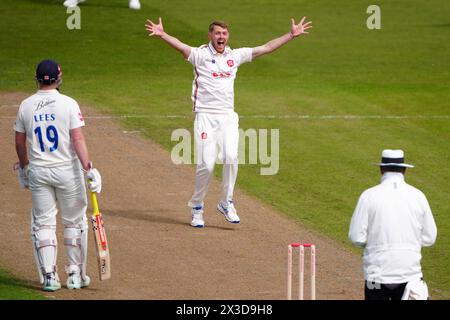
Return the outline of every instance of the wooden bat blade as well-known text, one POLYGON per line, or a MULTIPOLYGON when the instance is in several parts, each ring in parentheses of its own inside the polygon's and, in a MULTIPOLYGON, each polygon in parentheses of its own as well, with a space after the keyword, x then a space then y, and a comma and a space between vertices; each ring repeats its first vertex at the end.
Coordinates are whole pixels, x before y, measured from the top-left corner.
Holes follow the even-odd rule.
POLYGON ((106 231, 104 227, 103 220, 101 213, 92 215, 91 219, 92 227, 94 234, 95 243, 96 243, 99 277, 101 281, 106 280, 111 278, 111 268, 110 259, 109 248, 106 236, 106 231))
POLYGON ((111 277, 110 258, 108 244, 106 236, 106 231, 104 227, 102 216, 101 214, 97 214, 99 215, 92 216, 91 219, 96 244, 99 275, 100 280, 106 280, 111 277))

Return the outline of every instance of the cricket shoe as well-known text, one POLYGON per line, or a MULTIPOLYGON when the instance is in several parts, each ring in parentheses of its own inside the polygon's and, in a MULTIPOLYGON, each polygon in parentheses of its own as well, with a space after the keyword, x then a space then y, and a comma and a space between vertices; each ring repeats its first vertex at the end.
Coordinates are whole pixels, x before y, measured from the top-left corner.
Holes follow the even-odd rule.
POLYGON ((84 288, 90 285, 91 280, 89 276, 86 275, 84 280, 82 277, 81 282, 81 288, 84 288))
POLYGON ((204 224, 203 215, 203 206, 192 207, 192 215, 191 226, 199 228, 203 228, 205 223, 204 224))
POLYGON ((46 273, 44 276, 44 280, 43 289, 44 291, 53 292, 60 289, 61 288, 61 284, 60 283, 59 278, 56 272, 52 272, 50 273, 46 273))
POLYGON ((67 0, 62 4, 66 7, 71 8, 75 7, 80 3, 87 1, 85 0, 67 0))
POLYGON ((240 223, 240 219, 237 213, 232 200, 228 200, 228 203, 222 201, 221 200, 217 206, 217 210, 224 215, 225 218, 228 222, 233 223, 240 223))
POLYGON ((67 280, 67 288, 70 289, 79 289, 87 287, 90 283, 91 281, 89 276, 85 276, 85 279, 82 279, 82 278, 79 274, 75 273, 71 273, 73 274, 69 274, 69 276, 67 280))
POLYGON ((82 278, 79 269, 75 266, 69 266, 67 270, 69 275, 66 284, 68 289, 80 289, 89 286, 89 285, 91 281, 89 276, 85 276, 85 279, 82 278))
POLYGON ((129 8, 135 10, 140 10, 141 6, 140 1, 138 0, 130 0, 129 3, 129 8))

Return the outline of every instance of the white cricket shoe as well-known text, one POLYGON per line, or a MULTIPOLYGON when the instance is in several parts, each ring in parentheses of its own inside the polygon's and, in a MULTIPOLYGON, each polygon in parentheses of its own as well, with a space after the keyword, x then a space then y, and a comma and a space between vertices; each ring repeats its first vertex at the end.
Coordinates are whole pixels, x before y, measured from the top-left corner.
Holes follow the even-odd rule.
POLYGON ((82 288, 86 287, 90 285, 91 281, 90 277, 86 275, 84 280, 82 277, 81 284, 81 288, 82 288))
POLYGON ((70 273, 67 279, 67 282, 66 282, 68 290, 69 289, 81 289, 81 275, 77 272, 72 272, 74 273, 70 273))
POLYGON ((140 10, 141 6, 140 1, 138 0, 130 0, 129 3, 129 8, 132 9, 136 10, 140 10))
POLYGON ((67 288, 70 289, 79 289, 87 287, 90 283, 91 281, 89 276, 86 276, 85 279, 82 279, 82 278, 79 274, 75 273, 71 273, 73 274, 69 274, 69 276, 67 280, 67 288))
POLYGON ((191 226, 199 228, 203 228, 205 223, 204 224, 203 215, 203 208, 202 206, 192 207, 192 215, 191 226))
POLYGON ((91 281, 89 276, 86 276, 85 279, 82 278, 80 272, 79 268, 76 266, 68 266, 66 270, 69 275, 66 284, 68 289, 80 289, 89 286, 89 285, 91 281))
POLYGON ((67 0, 62 4, 66 7, 70 8, 75 7, 80 3, 87 1, 85 0, 67 0))
POLYGON ((44 279, 43 290, 46 291, 53 292, 60 289, 61 288, 61 284, 60 283, 59 278, 56 272, 50 272, 52 273, 47 273, 44 275, 44 279))
POLYGON ((217 206, 217 210, 224 215, 225 218, 228 222, 233 223, 240 223, 240 219, 237 213, 232 200, 228 200, 228 203, 223 202, 225 201, 220 201, 217 206))

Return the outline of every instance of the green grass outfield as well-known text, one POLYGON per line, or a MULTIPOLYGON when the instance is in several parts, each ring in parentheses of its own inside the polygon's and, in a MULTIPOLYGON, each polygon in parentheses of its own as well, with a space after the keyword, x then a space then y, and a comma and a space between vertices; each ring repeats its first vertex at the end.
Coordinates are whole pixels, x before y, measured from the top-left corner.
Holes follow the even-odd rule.
POLYGON ((446 0, 423 0, 267 1, 160 1, 142 0, 143 8, 138 12, 127 9, 127 0, 89 0, 81 6, 81 30, 69 31, 66 27, 67 14, 60 0, 1 0, 0 5, 0 90, 33 92, 33 75, 36 63, 41 59, 51 57, 61 63, 64 75, 63 92, 83 102, 115 115, 131 114, 152 116, 122 120, 125 126, 142 130, 144 134, 169 150, 175 144, 170 141, 170 133, 177 128, 192 128, 190 92, 193 68, 176 52, 160 40, 148 37, 144 28, 145 19, 162 16, 166 31, 194 47, 205 43, 208 24, 214 19, 223 19, 231 25, 231 47, 257 46, 290 30, 290 17, 306 15, 313 20, 314 27, 308 36, 293 41, 273 54, 241 67, 235 84, 236 110, 242 117, 240 123, 241 128, 278 128, 280 132, 280 170, 276 176, 259 176, 259 165, 241 165, 239 171, 238 186, 308 226, 350 247, 347 236, 349 222, 360 193, 365 189, 379 182, 378 168, 370 164, 379 160, 383 148, 403 148, 406 152, 406 160, 417 167, 407 172, 407 181, 424 191, 432 207, 438 228, 438 239, 435 247, 423 249, 423 268, 434 297, 450 298, 450 197, 450 2, 446 0), (367 7, 372 4, 380 4, 382 30, 367 30, 367 7), (346 115, 361 116, 354 118, 338 117, 346 115))
POLYGON ((0 269, 0 300, 41 300, 46 299, 46 297, 27 286, 25 282, 17 279, 12 275, 6 271, 0 269))

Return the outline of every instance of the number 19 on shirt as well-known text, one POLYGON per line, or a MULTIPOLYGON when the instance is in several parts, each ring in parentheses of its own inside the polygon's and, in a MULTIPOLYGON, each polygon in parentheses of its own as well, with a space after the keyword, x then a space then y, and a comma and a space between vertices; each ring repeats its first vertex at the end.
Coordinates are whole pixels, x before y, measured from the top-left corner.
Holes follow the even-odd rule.
MULTIPOLYGON (((46 132, 46 140, 53 144, 49 149, 50 152, 57 150, 58 144, 58 133, 56 127, 52 125, 51 125, 47 127, 46 132)), ((45 148, 43 139, 42 130, 40 126, 39 126, 35 128, 34 132, 37 136, 41 152, 45 152, 45 148)))

